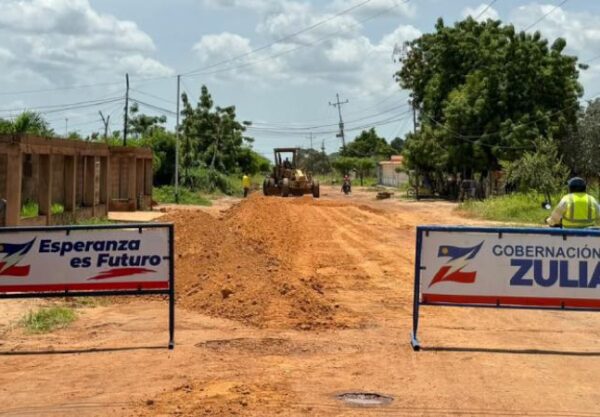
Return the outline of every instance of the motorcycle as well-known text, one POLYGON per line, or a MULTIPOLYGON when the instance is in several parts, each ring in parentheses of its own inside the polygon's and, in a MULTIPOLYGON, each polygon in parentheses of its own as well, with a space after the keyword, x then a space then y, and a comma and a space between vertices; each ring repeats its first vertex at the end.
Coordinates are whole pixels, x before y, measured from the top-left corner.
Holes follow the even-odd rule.
POLYGON ((342 187, 342 190, 347 196, 350 192, 351 194, 351 184, 349 180, 344 180, 342 187))

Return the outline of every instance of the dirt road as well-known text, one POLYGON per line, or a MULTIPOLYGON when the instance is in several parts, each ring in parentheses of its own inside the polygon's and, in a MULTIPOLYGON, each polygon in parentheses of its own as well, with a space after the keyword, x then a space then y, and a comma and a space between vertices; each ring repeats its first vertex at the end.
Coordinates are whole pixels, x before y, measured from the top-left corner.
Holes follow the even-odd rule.
POLYGON ((317 203, 310 198, 268 199, 257 195, 222 212, 172 211, 166 217, 176 224, 178 312, 176 350, 165 350, 167 338, 166 301, 139 299, 80 310, 80 318, 71 327, 47 335, 29 336, 13 325, 0 328, 0 416, 362 416, 591 416, 600 416, 600 314, 527 311, 504 311, 455 308, 423 308, 420 336, 425 349, 415 354, 409 344, 411 317, 415 225, 438 223, 459 224, 469 222, 455 213, 452 203, 375 201, 372 193, 359 193, 347 198, 330 188, 317 203), (378 392, 395 398, 388 406, 367 408, 345 405, 335 395, 348 391, 378 392))

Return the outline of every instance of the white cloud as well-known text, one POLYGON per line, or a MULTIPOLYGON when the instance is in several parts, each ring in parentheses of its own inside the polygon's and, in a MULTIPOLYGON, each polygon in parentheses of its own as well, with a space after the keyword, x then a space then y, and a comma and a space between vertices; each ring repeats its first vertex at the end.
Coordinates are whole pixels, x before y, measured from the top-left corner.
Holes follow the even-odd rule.
POLYGON ((277 2, 273 0, 203 0, 203 5, 213 8, 244 8, 253 10, 262 11, 274 6, 272 5, 277 2))
MULTIPOLYGON (((358 7, 351 12, 354 16, 366 17, 382 15, 391 16, 405 16, 413 18, 416 14, 416 6, 414 2, 403 0, 372 0, 363 6, 358 7)), ((355 0, 333 0, 332 9, 339 11, 348 9, 358 4, 355 0)))
POLYGON ((475 8, 467 7, 462 11, 462 16, 465 18, 469 16, 475 18, 479 21, 484 21, 488 19, 497 20, 499 19, 499 15, 497 11, 493 7, 489 7, 489 4, 482 3, 475 8))
MULTIPOLYGON (((515 8, 511 13, 511 19, 517 29, 521 30, 529 26, 548 13, 542 20, 529 30, 529 32, 540 31, 541 35, 552 43, 556 38, 561 37, 567 41, 566 53, 578 56, 580 62, 584 63, 599 53, 600 49, 600 30, 596 22, 600 21, 600 16, 586 13, 569 12, 559 7, 552 11, 556 5, 550 4, 531 4, 515 8)), ((580 80, 587 88, 586 93, 598 93, 600 89, 596 87, 600 82, 600 66, 597 61, 589 69, 581 72, 580 80)))
POLYGON ((0 36, 3 48, 0 52, 0 59, 3 63, 4 75, 3 80, 14 79, 26 68, 33 74, 28 78, 44 80, 33 85, 39 87, 51 85, 62 86, 94 79, 114 78, 116 71, 126 71, 142 76, 159 76, 173 74, 172 70, 151 57, 155 50, 155 46, 150 36, 139 28, 135 22, 119 19, 114 16, 100 13, 93 9, 88 0, 0 0, 0 36), (5 63, 6 57, 10 57, 9 66, 5 63))

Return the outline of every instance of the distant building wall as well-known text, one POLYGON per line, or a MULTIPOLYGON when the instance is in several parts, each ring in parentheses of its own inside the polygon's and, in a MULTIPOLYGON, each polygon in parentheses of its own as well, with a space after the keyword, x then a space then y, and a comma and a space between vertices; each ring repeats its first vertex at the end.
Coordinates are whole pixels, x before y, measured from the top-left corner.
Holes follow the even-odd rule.
POLYGON ((377 170, 378 184, 386 186, 394 187, 398 187, 402 184, 407 183, 409 179, 407 174, 404 172, 396 172, 396 168, 403 168, 403 160, 402 156, 393 156, 387 161, 380 161, 378 165, 377 170))

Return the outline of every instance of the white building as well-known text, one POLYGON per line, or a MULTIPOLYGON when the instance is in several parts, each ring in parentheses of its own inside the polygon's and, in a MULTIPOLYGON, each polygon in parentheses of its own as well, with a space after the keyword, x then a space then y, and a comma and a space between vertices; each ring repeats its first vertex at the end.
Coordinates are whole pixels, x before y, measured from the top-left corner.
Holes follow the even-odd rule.
POLYGON ((396 172, 396 168, 403 166, 403 156, 399 155, 393 155, 389 161, 379 161, 377 168, 377 172, 378 184, 386 186, 397 187, 408 182, 408 175, 404 172, 396 172))

